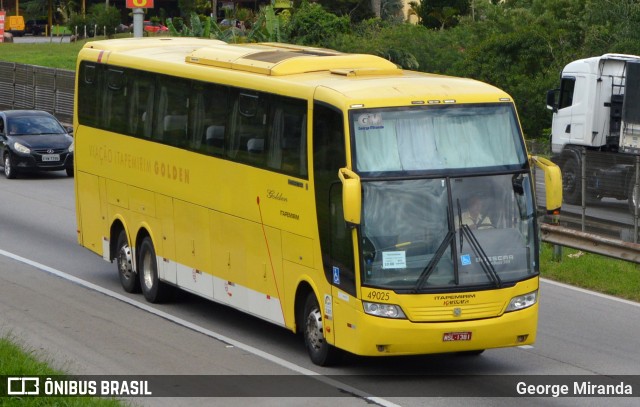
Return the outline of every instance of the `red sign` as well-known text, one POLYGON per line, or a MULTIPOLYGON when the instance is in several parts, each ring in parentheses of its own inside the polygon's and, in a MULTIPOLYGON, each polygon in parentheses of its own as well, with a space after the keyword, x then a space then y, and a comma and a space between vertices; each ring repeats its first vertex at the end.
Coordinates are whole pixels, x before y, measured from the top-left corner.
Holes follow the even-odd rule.
POLYGON ((153 8, 154 6, 154 0, 126 0, 126 7, 131 9, 136 8, 153 8))
POLYGON ((0 43, 4 42, 4 36, 5 18, 6 12, 4 11, 0 11, 0 43))

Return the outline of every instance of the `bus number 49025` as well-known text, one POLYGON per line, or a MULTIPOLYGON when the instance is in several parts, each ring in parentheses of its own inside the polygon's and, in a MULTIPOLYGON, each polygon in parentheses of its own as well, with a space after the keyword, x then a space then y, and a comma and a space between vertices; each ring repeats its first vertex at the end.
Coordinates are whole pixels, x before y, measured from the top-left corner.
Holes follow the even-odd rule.
POLYGON ((378 291, 372 291, 368 293, 367 298, 377 300, 387 301, 391 298, 390 297, 388 292, 378 291))

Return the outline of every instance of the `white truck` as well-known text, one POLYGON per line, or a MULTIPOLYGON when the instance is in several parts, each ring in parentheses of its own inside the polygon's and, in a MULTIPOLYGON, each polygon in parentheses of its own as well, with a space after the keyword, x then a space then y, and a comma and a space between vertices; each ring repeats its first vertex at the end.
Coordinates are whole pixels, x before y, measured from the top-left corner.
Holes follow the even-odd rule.
POLYGON ((569 204, 582 204, 582 163, 586 160, 586 200, 591 202, 604 197, 628 200, 630 209, 633 214, 638 203, 635 172, 636 157, 640 152, 640 56, 617 54, 607 54, 571 62, 562 70, 560 88, 547 91, 547 106, 553 113, 551 136, 552 159, 562 169, 564 201, 569 204))

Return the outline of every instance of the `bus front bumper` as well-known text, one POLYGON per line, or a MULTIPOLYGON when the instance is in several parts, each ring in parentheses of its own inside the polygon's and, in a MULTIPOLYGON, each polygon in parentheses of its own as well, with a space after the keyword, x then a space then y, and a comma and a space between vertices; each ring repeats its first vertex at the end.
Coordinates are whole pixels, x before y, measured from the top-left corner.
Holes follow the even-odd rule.
MULTIPOLYGON (((506 313, 497 317, 478 320, 426 323, 417 323, 409 321, 375 317, 361 313, 358 323, 347 323, 346 327, 336 326, 336 338, 343 349, 355 354, 365 356, 383 356, 443 353, 473 351, 495 348, 528 345, 535 343, 537 328, 538 303, 523 310, 506 313)), ((335 321, 340 326, 342 321, 335 321)))

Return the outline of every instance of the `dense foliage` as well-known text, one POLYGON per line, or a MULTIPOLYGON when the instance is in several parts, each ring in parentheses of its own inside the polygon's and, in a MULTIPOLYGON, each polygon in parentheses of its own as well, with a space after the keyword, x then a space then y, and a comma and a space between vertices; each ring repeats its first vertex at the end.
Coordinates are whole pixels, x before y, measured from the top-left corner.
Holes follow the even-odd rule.
POLYGON ((327 11, 318 3, 311 3, 304 2, 293 14, 291 19, 287 26, 286 32, 291 42, 308 45, 322 45, 330 42, 337 36, 349 33, 350 29, 350 20, 348 16, 338 16, 327 11))

